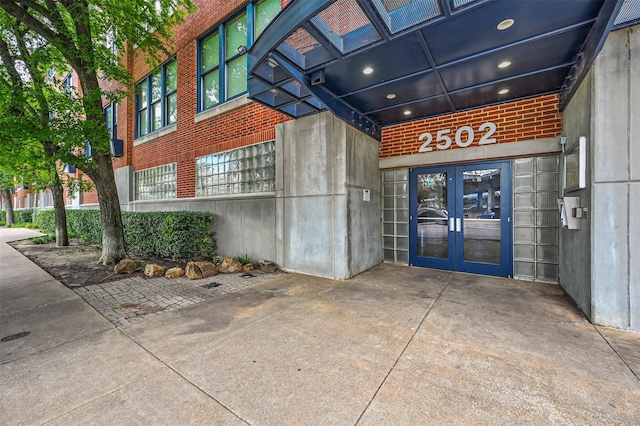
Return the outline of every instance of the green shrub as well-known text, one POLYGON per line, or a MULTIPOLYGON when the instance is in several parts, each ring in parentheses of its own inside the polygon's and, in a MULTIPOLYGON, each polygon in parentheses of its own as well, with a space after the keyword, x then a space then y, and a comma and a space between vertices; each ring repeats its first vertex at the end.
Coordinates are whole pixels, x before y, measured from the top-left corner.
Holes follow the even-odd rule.
MULTIPOLYGON (((127 251, 143 256, 155 256, 177 260, 208 259, 214 255, 217 247, 213 234, 208 228, 213 219, 212 214, 205 212, 122 212, 122 217, 127 251)), ((101 244, 102 232, 100 214, 99 210, 67 210, 68 232, 72 235, 76 235, 84 241, 99 245, 101 244)), ((39 211, 35 221, 43 232, 55 232, 55 213, 51 210, 39 211)))
POLYGON ((0 210, 0 222, 6 222, 6 211, 4 210, 0 210))
POLYGON ((205 212, 155 212, 139 213, 123 212, 123 220, 125 231, 125 240, 129 251, 143 255, 154 255, 166 258, 186 260, 190 259, 211 258, 214 254, 217 247, 213 234, 208 228, 213 219, 212 214, 205 212))
POLYGON ((32 223, 33 221, 33 209, 21 209, 19 210, 14 210, 14 222, 17 223, 32 223))
POLYGON ((38 227, 43 233, 55 233, 55 215, 54 210, 39 210, 36 214, 35 223, 38 227))

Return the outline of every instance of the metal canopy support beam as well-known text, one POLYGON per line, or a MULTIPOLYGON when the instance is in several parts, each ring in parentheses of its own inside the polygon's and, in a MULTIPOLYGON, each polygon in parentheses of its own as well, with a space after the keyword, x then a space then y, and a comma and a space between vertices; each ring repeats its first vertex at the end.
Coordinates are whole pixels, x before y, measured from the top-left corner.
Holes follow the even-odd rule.
POLYGON ((564 111, 567 105, 577 90, 604 44, 609 33, 613 27, 614 23, 624 1, 606 0, 603 5, 583 45, 582 51, 579 55, 574 66, 565 80, 565 82, 560 92, 559 107, 560 111, 564 111))
POLYGON ((314 0, 312 1, 293 1, 279 14, 275 18, 261 36, 258 43, 254 44, 250 50, 250 73, 266 59, 272 49, 274 49, 278 46, 303 23, 307 21, 336 1, 334 0, 314 0))
POLYGON ((321 87, 312 85, 302 72, 285 58, 277 53, 273 52, 268 56, 275 61, 309 91, 331 111, 338 117, 350 125, 367 134, 378 141, 381 141, 381 127, 354 110, 338 98, 321 87))
POLYGON ((437 64, 428 46, 428 44, 422 32, 417 32, 416 34, 419 43, 436 77, 444 95, 448 103, 452 113, 456 112, 455 106, 449 94, 448 89, 443 79, 437 64))

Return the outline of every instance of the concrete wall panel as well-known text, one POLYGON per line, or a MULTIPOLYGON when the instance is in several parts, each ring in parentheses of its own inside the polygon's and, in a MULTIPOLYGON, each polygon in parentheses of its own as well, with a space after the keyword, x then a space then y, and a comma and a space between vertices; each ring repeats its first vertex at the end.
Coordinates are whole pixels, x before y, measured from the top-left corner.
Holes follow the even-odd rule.
MULTIPOLYGON (((560 234, 560 284, 586 315, 591 318, 591 217, 583 222, 580 230, 569 230, 561 227, 560 234)), ((594 145, 591 136, 591 102, 592 74, 589 73, 565 110, 563 116, 563 132, 567 139, 569 148, 578 141, 580 136, 586 136, 589 144, 594 145)), ((570 196, 581 196, 581 205, 590 207, 591 193, 589 188, 565 195, 570 196)), ((589 167, 587 181, 590 182, 590 169, 589 167)), ((592 157, 588 155, 588 160, 592 157)))
POLYGON ((335 269, 335 254, 337 245, 334 240, 336 232, 336 225, 333 213, 335 203, 334 196, 325 196, 285 198, 284 202, 285 218, 284 224, 285 232, 285 257, 282 264, 287 270, 303 272, 314 275, 325 276, 332 276, 335 269))
POLYGON ((215 233, 218 246, 218 254, 226 256, 233 256, 248 253, 256 260, 265 259, 274 260, 276 255, 276 243, 275 232, 276 218, 275 207, 276 203, 274 197, 261 197, 259 198, 231 199, 192 199, 151 202, 137 202, 129 205, 132 211, 144 212, 163 211, 200 211, 211 212, 214 216, 212 229, 215 233))
POLYGON ((629 153, 627 143, 629 132, 629 52, 627 42, 627 30, 611 32, 594 65, 597 74, 594 83, 594 101, 593 106, 596 123, 593 136, 597 141, 593 155, 597 160, 594 164, 594 182, 605 182, 627 180, 629 176, 629 153))
POLYGON ((593 191, 594 202, 593 217, 596 222, 593 228, 593 255, 592 268, 593 282, 592 286, 593 304, 593 313, 592 320, 597 324, 622 328, 628 328, 629 308, 629 291, 628 282, 629 272, 628 243, 629 233, 628 210, 628 183, 612 183, 595 185, 593 191))
POLYGON ((241 212, 241 244, 243 247, 241 253, 248 253, 256 260, 265 259, 274 261, 276 253, 275 242, 276 237, 275 222, 276 218, 275 211, 275 199, 271 198, 267 199, 246 199, 242 201, 241 212))
POLYGON ((347 133, 347 182, 349 182, 348 192, 349 232, 349 243, 350 275, 359 273, 382 262, 383 258, 381 226, 381 192, 380 173, 378 167, 378 142, 350 127, 346 127, 347 133), (369 190, 370 201, 364 201, 364 189, 369 190))
POLYGON ((327 118, 326 114, 318 114, 288 123, 283 128, 284 144, 283 167, 283 184, 284 196, 306 196, 323 195, 335 193, 334 181, 330 178, 334 177, 334 169, 337 165, 335 146, 324 142, 332 136, 333 126, 333 120, 327 118))
POLYGON ((631 200, 629 208, 630 212, 628 237, 629 235, 629 303, 630 329, 640 331, 640 262, 636 260, 639 258, 640 250, 640 210, 638 207, 640 204, 640 182, 635 182, 630 184, 630 195, 629 199, 631 200))
POLYGON ((381 215, 378 160, 378 142, 352 128, 328 112, 282 124, 276 132, 283 145, 280 172, 276 172, 278 206, 276 231, 277 249, 277 261, 288 270, 341 279, 348 278, 382 262, 380 219, 381 215), (362 199, 364 189, 371 190, 371 201, 365 203, 362 199))
POLYGON ((630 164, 632 165, 630 169, 631 179, 636 181, 640 180, 640 153, 640 24, 629 29, 629 43, 630 53, 629 51, 630 65, 629 107, 630 145, 630 164))

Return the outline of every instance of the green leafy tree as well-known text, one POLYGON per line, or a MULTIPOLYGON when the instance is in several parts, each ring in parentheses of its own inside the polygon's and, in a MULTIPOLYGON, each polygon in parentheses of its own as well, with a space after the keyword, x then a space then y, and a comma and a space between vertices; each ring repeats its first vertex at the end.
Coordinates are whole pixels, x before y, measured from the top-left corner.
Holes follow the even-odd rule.
POLYGON ((151 63, 166 50, 171 41, 173 27, 181 22, 195 7, 190 0, 28 0, 20 1, 0 0, 0 7, 55 48, 76 72, 80 81, 81 95, 75 97, 82 112, 82 121, 78 139, 92 141, 92 159, 76 166, 92 179, 97 189, 102 223, 102 255, 100 261, 105 264, 114 263, 126 256, 126 252, 122 219, 111 159, 109 138, 102 106, 103 96, 115 100, 124 95, 122 91, 103 92, 99 82, 104 79, 114 80, 122 84, 125 89, 131 88, 132 80, 125 66, 118 61, 117 52, 142 53, 151 63))
POLYGON ((1 61, 0 86, 3 101, 0 110, 0 122, 5 142, 0 161, 9 164, 13 163, 11 168, 14 177, 24 182, 30 182, 32 192, 42 189, 51 188, 56 220, 55 232, 57 246, 68 246, 68 235, 66 223, 66 213, 62 186, 57 168, 58 164, 58 155, 63 145, 55 141, 61 137, 50 121, 52 114, 50 107, 50 100, 66 96, 47 83, 48 69, 60 64, 61 56, 42 39, 1 10, 0 15, 0 57, 1 61))
POLYGON ((10 225, 15 223, 13 211, 12 199, 11 194, 11 189, 13 186, 13 180, 10 174, 5 172, 3 169, 1 159, 0 160, 0 184, 1 196, 4 202, 3 204, 6 212, 6 224, 10 225))

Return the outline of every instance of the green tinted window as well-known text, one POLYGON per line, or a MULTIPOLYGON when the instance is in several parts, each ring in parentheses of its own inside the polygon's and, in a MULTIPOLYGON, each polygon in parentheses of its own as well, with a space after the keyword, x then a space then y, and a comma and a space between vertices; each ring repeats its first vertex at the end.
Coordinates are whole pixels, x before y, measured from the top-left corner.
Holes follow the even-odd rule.
POLYGON ((175 91, 177 88, 177 64, 174 60, 166 66, 166 91, 169 92, 175 91))
POLYGON ((169 95, 167 99, 167 123, 173 123, 177 121, 177 97, 176 93, 172 93, 174 94, 169 95))
POLYGON ((151 101, 152 103, 160 99, 160 98, 162 94, 161 77, 159 71, 151 76, 151 101))
POLYGON ((139 104, 138 109, 145 108, 147 105, 147 84, 146 79, 145 81, 138 85, 139 95, 139 104))
POLYGON ((201 42, 201 72, 205 72, 219 65, 219 37, 217 33, 213 35, 208 37, 201 42))
POLYGON ((217 70, 206 75, 203 79, 203 108, 207 108, 218 103, 219 103, 219 73, 217 70))
POLYGON ((266 27, 270 23, 280 10, 280 0, 263 0, 256 5, 255 28, 255 36, 258 37, 266 27))
POLYGON ((152 116, 152 131, 159 130, 162 126, 162 116, 161 103, 159 102, 157 103, 152 105, 152 110, 151 108, 152 116))
POLYGON ((246 14, 242 14, 237 18, 226 25, 226 59, 229 59, 238 54, 238 46, 247 45, 247 35, 246 14))
POLYGON ((147 130, 147 111, 146 109, 142 111, 141 111, 138 116, 138 131, 139 135, 144 135, 148 133, 147 130))
POLYGON ((245 92, 247 89, 247 55, 242 55, 241 57, 229 62, 227 70, 228 74, 228 82, 227 97, 230 98, 245 92))

